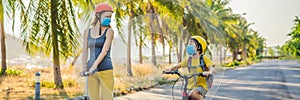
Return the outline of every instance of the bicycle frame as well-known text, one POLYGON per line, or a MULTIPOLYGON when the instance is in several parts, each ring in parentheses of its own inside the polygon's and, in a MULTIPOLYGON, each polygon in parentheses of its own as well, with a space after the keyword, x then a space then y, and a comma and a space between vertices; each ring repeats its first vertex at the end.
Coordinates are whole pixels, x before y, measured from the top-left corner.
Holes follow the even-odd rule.
POLYGON ((177 71, 179 70, 172 70, 174 71, 167 72, 163 71, 163 74, 175 74, 179 76, 180 79, 181 77, 184 81, 184 88, 182 94, 182 100, 189 100, 189 96, 187 92, 188 79, 193 77, 196 76, 202 76, 203 77, 204 76, 203 73, 198 73, 190 75, 183 75, 179 72, 177 71))

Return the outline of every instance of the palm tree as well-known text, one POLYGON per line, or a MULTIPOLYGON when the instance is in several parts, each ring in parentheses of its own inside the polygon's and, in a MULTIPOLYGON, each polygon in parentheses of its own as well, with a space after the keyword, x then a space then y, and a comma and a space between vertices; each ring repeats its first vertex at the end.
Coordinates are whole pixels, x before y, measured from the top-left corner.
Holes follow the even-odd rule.
POLYGON ((8 0, 6 1, 0 1, 0 22, 1 34, 0 32, 1 40, 1 61, 2 67, 1 67, 2 69, 0 75, 4 75, 7 68, 6 61, 6 48, 5 37, 4 20, 4 15, 5 13, 13 20, 12 29, 14 33, 14 29, 15 15, 16 9, 20 8, 19 7, 23 8, 25 6, 21 6, 23 5, 22 2, 16 2, 16 0, 8 0), (4 8, 5 6, 5 10, 4 8), (11 12, 13 13, 10 13, 11 12))
MULTIPOLYGON (((156 41, 159 40, 162 44, 163 51, 163 55, 165 55, 165 42, 164 42, 167 37, 168 33, 164 33, 163 24, 165 15, 168 15, 174 17, 174 18, 173 22, 176 18, 177 19, 183 18, 179 16, 183 16, 183 10, 181 6, 179 4, 178 6, 178 1, 170 0, 148 0, 146 3, 147 6, 143 6, 145 7, 144 9, 147 14, 148 18, 147 22, 150 23, 147 25, 149 25, 151 45, 151 60, 152 64, 156 65, 156 56, 155 49, 157 45, 156 46, 156 41), (161 16, 162 14, 163 16, 161 16)), ((177 32, 176 34, 178 34, 177 32)))
MULTIPOLYGON (((129 16, 128 31, 127 36, 128 34, 127 41, 127 71, 129 76, 133 76, 131 66, 131 44, 132 30, 135 28, 133 28, 135 25, 136 24, 134 19, 138 14, 142 10, 138 10, 141 9, 133 3, 138 3, 142 1, 134 1, 134 0, 126 3, 124 3, 118 2, 118 6, 116 12, 116 16, 117 26, 120 34, 121 34, 122 37, 122 30, 121 30, 123 26, 122 24, 121 26, 122 20, 126 19, 127 16, 129 16), (123 6, 127 8, 126 9, 122 9, 121 7, 123 6)), ((141 48, 140 49, 141 51, 141 48)))
MULTIPOLYGON (((164 14, 170 15, 173 19, 182 23, 182 29, 184 30, 172 32, 165 32, 164 35, 168 42, 170 42, 170 39, 168 39, 169 34, 167 33, 173 33, 177 34, 178 38, 179 39, 174 39, 180 41, 178 42, 179 50, 177 48, 178 62, 182 62, 181 61, 183 50, 183 43, 185 43, 184 45, 186 46, 188 42, 188 37, 194 35, 200 35, 211 41, 213 41, 214 38, 219 35, 223 35, 224 34, 221 29, 217 27, 218 25, 217 18, 208 7, 207 2, 201 1, 197 1, 189 0, 185 1, 179 0, 155 0, 157 4, 152 4, 157 6, 159 3, 160 9, 155 9, 155 13, 164 14), (163 9, 166 8, 168 9, 163 9)), ((164 19, 165 15, 160 19, 164 19)), ((170 27, 170 29, 174 28, 175 27, 170 27)), ((162 23, 165 20, 161 20, 162 23)), ((170 21, 166 23, 170 24, 170 21)), ((162 24, 161 26, 166 26, 162 24)), ((159 32, 162 33, 164 32, 159 32)))
MULTIPOLYGON (((225 6, 229 3, 229 1, 223 0, 224 1, 218 0, 214 0, 214 2, 211 1, 213 0, 207 0, 207 4, 209 7, 217 17, 219 20, 218 19, 219 25, 217 27, 221 30, 223 35, 214 35, 215 38, 214 38, 212 42, 215 46, 217 49, 217 55, 219 55, 219 63, 221 64, 223 60, 222 57, 223 59, 222 53, 225 46, 226 48, 225 37, 227 33, 225 30, 225 28, 229 23, 236 22, 236 18, 230 14, 232 13, 232 12, 230 8, 226 8, 225 6)), ((225 54, 224 57, 225 59, 225 54)))
POLYGON ((147 47, 147 43, 146 45, 145 40, 148 34, 146 34, 147 29, 145 28, 146 26, 144 23, 144 16, 137 16, 134 18, 133 31, 135 37, 134 41, 135 39, 135 45, 138 46, 139 50, 139 63, 142 64, 143 64, 143 55, 142 50, 143 52, 143 47, 147 47))
POLYGON ((257 37, 258 44, 258 48, 256 50, 256 55, 261 56, 262 56, 264 48, 266 47, 265 40, 266 42, 266 39, 262 37, 258 36, 258 35, 256 32, 255 35, 254 33, 255 37, 257 37))
POLYGON ((246 42, 250 43, 246 45, 246 49, 245 52, 246 50, 245 54, 246 52, 246 57, 256 57, 257 56, 256 53, 257 55, 256 50, 258 49, 259 45, 258 38, 259 38, 257 34, 259 34, 255 31, 250 31, 250 35, 249 33, 246 37, 249 41, 246 42))
POLYGON ((172 58, 171 59, 171 54, 173 47, 175 47, 178 45, 176 44, 178 43, 174 42, 178 40, 178 33, 180 33, 181 32, 179 27, 183 27, 182 24, 182 23, 175 21, 173 21, 174 19, 166 17, 164 17, 162 21, 164 32, 164 33, 168 33, 166 34, 166 38, 165 38, 169 46, 169 54, 168 52, 169 60, 169 64, 171 64, 172 58), (168 24, 165 23, 167 22, 168 24))
POLYGON ((292 28, 292 32, 291 32, 287 35, 291 37, 291 39, 287 41, 286 40, 286 44, 285 42, 283 49, 284 47, 284 52, 285 50, 286 54, 291 55, 298 59, 300 59, 300 48, 299 50, 300 46, 300 19, 297 15, 296 18, 292 21, 294 21, 294 26, 292 28))
POLYGON ((3 4, 2 0, 0 2, 1 6, 0 4, 0 26, 1 32, 0 30, 1 34, 0 32, 1 40, 1 59, 2 57, 1 62, 2 69, 1 71, 1 75, 4 75, 7 68, 6 61, 6 50, 5 41, 5 37, 4 22, 4 13, 3 4))
POLYGON ((227 47, 229 48, 231 52, 233 57, 233 61, 235 61, 237 58, 238 52, 240 48, 244 46, 245 43, 243 42, 247 41, 245 39, 246 33, 247 33, 249 29, 248 30, 249 25, 245 19, 246 18, 241 17, 241 15, 237 14, 233 14, 232 15, 231 10, 229 14, 233 17, 232 18, 231 20, 234 22, 230 23, 226 22, 223 24, 222 25, 227 34, 225 34, 225 38, 227 47), (244 39, 245 41, 243 41, 244 39))
POLYGON ((54 76, 54 81, 57 88, 64 89, 61 76, 60 65, 60 61, 63 61, 69 57, 73 55, 73 51, 75 51, 79 46, 78 40, 79 34, 78 30, 76 26, 75 16, 74 14, 73 5, 71 1, 59 0, 43 1, 39 1, 31 0, 27 9, 21 11, 27 11, 22 13, 22 33, 21 35, 24 40, 23 45, 25 46, 26 50, 29 54, 34 55, 40 53, 42 53, 48 56, 52 53, 53 66, 54 76))
POLYGON ((165 49, 165 45, 164 41, 166 37, 164 36, 166 36, 163 31, 162 24, 163 18, 159 15, 162 14, 169 14, 169 12, 172 16, 178 14, 171 13, 174 12, 174 9, 169 9, 169 7, 177 9, 179 9, 175 7, 180 7, 180 6, 172 4, 169 4, 173 2, 174 1, 162 0, 151 0, 147 2, 134 2, 138 5, 135 12, 139 16, 135 16, 136 21, 137 20, 134 24, 134 26, 138 25, 139 26, 138 28, 140 32, 143 32, 143 36, 142 34, 136 34, 139 32, 134 31, 135 36, 140 38, 138 42, 137 39, 135 39, 137 44, 135 45, 139 45, 139 61, 141 64, 142 60, 142 47, 145 46, 146 46, 143 39, 148 36, 152 39, 149 39, 153 42, 151 44, 152 52, 152 64, 156 65, 156 58, 155 51, 157 36, 162 44, 163 50, 163 56, 165 53, 164 54, 165 49), (148 16, 148 20, 146 19, 143 21, 150 23, 147 25, 151 28, 147 29, 143 28, 147 26, 142 23, 138 23, 143 20, 146 16, 147 16, 148 16), (147 33, 142 31, 150 31, 150 34, 147 33), (147 12, 147 14, 145 17, 143 12, 147 12), (162 7, 167 7, 167 9, 162 9, 162 7), (148 13, 151 9, 152 13, 148 13), (158 29, 158 33, 157 31, 158 29))
POLYGON ((155 26, 153 22, 155 17, 155 11, 153 6, 150 1, 148 1, 147 10, 147 14, 149 18, 150 22, 149 20, 150 29, 149 27, 151 35, 151 52, 152 50, 151 55, 151 61, 153 65, 156 65, 157 64, 156 61, 155 45, 155 31, 154 26, 155 26))

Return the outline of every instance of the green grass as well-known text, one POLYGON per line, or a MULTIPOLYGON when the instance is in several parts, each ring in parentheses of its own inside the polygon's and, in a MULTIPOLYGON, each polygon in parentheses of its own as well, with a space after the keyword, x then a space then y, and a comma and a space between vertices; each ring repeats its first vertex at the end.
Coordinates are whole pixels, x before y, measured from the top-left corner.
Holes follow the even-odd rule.
POLYGON ((224 64, 221 64, 221 66, 233 68, 235 68, 239 66, 245 66, 260 62, 262 61, 260 57, 256 57, 254 58, 249 58, 245 60, 240 61, 236 61, 236 60, 232 62, 224 64))
MULTIPOLYGON (((7 68, 6 71, 5 75, 10 76, 19 76, 23 74, 24 72, 22 70, 11 68, 7 68)), ((2 68, 0 68, 0 73, 2 70, 2 68)))

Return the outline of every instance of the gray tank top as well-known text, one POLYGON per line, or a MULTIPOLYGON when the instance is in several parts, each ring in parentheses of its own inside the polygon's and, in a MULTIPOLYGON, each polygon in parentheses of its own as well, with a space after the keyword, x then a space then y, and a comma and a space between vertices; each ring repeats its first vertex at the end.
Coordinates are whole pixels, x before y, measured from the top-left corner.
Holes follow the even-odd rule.
MULTIPOLYGON (((89 54, 89 59, 87 65, 88 69, 90 69, 92 65, 93 65, 95 61, 102 51, 106 38, 106 35, 108 28, 104 31, 103 35, 100 36, 102 37, 95 38, 91 37, 90 30, 92 29, 89 29, 88 38, 88 44, 89 52, 90 56, 89 54)), ((110 53, 111 49, 111 47, 110 47, 107 53, 103 59, 98 65, 96 71, 100 71, 109 70, 113 69, 110 53)))

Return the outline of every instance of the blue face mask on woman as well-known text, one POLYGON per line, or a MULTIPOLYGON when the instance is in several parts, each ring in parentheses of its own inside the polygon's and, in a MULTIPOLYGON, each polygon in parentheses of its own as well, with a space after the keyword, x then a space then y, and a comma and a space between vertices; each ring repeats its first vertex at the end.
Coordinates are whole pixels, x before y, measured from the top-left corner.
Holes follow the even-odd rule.
POLYGON ((195 54, 195 52, 194 45, 188 45, 186 49, 186 53, 187 51, 188 55, 192 55, 191 56, 195 54))
POLYGON ((101 25, 104 26, 109 26, 111 22, 111 18, 102 18, 101 25))

